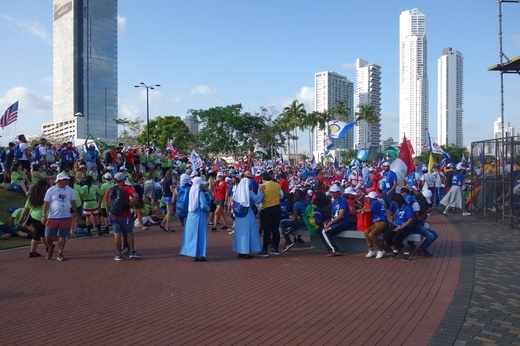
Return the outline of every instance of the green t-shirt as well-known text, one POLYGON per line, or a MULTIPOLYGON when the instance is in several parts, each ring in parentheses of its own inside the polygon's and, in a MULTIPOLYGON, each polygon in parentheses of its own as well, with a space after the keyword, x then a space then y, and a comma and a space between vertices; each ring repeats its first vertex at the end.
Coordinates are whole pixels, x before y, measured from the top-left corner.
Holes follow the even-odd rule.
POLYGON ((23 208, 19 208, 16 210, 11 214, 14 220, 14 225, 17 226, 21 215, 22 213, 23 208))
POLYGON ((82 186, 81 189, 81 194, 83 197, 84 204, 84 208, 91 209, 93 209, 98 207, 98 198, 100 195, 100 191, 99 187, 95 184, 91 184, 90 188, 86 185, 82 186))
POLYGON ((77 208, 78 208, 83 205, 83 204, 80 198, 81 192, 81 186, 77 184, 74 184, 73 189, 75 200, 77 208))
POLYGON ((26 179, 26 174, 22 172, 23 173, 21 173, 17 171, 13 171, 12 173, 11 171, 11 183, 16 184, 22 183, 21 182, 22 179, 26 179))
MULTIPOLYGON (((33 208, 29 201, 29 199, 27 199, 27 200, 24 207, 25 208, 29 209, 29 215, 35 220, 41 220, 41 218, 43 214, 43 209, 44 205, 42 202, 42 205, 38 207, 35 207, 33 208)), ((22 210, 21 208, 18 210, 22 210)))
POLYGON ((106 203, 104 197, 106 193, 106 192, 109 188, 113 186, 113 182, 106 182, 102 184, 100 188, 100 193, 103 197, 102 196, 101 208, 106 208, 106 203))

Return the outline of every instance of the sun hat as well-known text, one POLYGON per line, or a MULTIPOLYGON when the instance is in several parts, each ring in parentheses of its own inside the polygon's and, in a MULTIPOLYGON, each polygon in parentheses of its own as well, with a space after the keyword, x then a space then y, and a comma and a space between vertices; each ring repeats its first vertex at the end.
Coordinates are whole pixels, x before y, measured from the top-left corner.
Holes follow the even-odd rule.
POLYGON ((351 187, 349 187, 345 189, 344 194, 348 194, 355 195, 357 194, 355 190, 351 187))
POLYGON ((430 204, 432 203, 432 192, 428 189, 424 189, 426 190, 422 190, 422 194, 425 198, 429 205, 430 204))
POLYGON ((109 180, 113 179, 112 174, 108 173, 105 173, 103 177, 108 180, 109 180))
POLYGON ((127 175, 121 172, 119 172, 114 175, 114 179, 117 181, 121 181, 125 180, 127 176, 125 176, 127 175))
POLYGON ((339 186, 338 186, 335 184, 334 184, 330 187, 329 192, 339 192, 341 191, 339 186))
POLYGON ((387 161, 383 162, 382 164, 383 168, 385 166, 390 166, 389 162, 387 161))
POLYGON ((61 180, 69 180, 70 178, 70 177, 67 173, 63 172, 61 173, 59 173, 56 178, 56 182, 60 181, 61 180))
POLYGON ((367 195, 365 196, 372 199, 378 199, 378 196, 376 192, 373 191, 371 192, 367 195))

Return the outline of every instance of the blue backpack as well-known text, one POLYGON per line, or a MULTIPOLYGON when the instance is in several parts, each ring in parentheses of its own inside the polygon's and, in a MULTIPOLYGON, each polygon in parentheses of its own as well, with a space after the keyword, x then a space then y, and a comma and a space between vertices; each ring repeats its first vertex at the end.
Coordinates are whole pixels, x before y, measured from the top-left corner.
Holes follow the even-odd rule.
POLYGON ((417 182, 416 178, 416 174, 414 170, 413 172, 410 173, 407 178, 407 185, 410 186, 415 186, 417 182))
POLYGON ((15 147, 14 150, 14 157, 18 159, 19 159, 23 156, 23 152, 20 147, 20 146, 19 142, 15 147))
POLYGON ((41 158, 40 145, 37 145, 31 152, 31 157, 33 162, 39 162, 41 158))
POLYGON ((187 217, 188 213, 188 209, 189 195, 190 188, 189 186, 187 187, 180 187, 179 190, 176 200, 176 215, 179 217, 187 217))

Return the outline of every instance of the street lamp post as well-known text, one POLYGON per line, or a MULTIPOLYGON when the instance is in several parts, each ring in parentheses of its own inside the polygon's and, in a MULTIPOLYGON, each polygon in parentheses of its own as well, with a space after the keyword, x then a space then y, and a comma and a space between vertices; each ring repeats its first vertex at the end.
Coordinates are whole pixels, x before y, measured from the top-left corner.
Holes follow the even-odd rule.
POLYGON ((157 87, 161 87, 160 86, 159 84, 153 85, 148 85, 142 82, 138 85, 133 86, 137 88, 141 87, 146 88, 146 94, 147 114, 147 147, 149 150, 150 146, 150 142, 149 125, 149 89, 153 90, 157 87))

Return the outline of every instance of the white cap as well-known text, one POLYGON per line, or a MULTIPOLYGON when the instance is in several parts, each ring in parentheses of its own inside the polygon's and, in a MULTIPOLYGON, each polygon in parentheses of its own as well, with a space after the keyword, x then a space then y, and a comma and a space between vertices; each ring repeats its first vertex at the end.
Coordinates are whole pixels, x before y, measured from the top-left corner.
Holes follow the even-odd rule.
POLYGON ((307 195, 312 196, 313 196, 314 193, 312 189, 311 191, 310 188, 307 192, 307 195))
POLYGON ((374 168, 370 167, 369 167, 368 171, 370 172, 374 172, 374 168))
POLYGON ((112 171, 113 169, 113 167, 111 166, 109 166, 105 168, 109 171, 112 171))
POLYGON ((129 170, 125 167, 127 166, 121 166, 119 170, 121 171, 125 170, 125 171, 129 170))
POLYGON ((61 180, 69 180, 70 178, 70 177, 67 173, 63 172, 61 173, 59 173, 56 178, 56 182, 60 181, 61 180))
POLYGON ((192 179, 192 182, 194 185, 198 183, 198 184, 203 185, 209 184, 208 183, 208 182, 201 179, 203 178, 196 176, 192 179))
POLYGON ((457 170, 461 170, 465 169, 463 165, 459 163, 460 164, 457 164, 456 168, 457 170))
POLYGON ((217 177, 224 176, 224 173, 219 171, 217 174, 217 177))
POLYGON ((386 161, 382 163, 382 166, 390 166, 390 165, 388 161, 386 161))
POLYGON ((111 176, 113 175, 109 173, 105 173, 103 177, 108 180, 110 180, 114 177, 111 176))
POLYGON ((114 179, 117 181, 124 181, 126 178, 127 177, 126 174, 122 173, 123 172, 119 172, 115 174, 114 179))
POLYGON ((428 203, 429 204, 433 203, 432 202, 432 193, 429 189, 425 189, 421 191, 423 196, 424 196, 428 203))
POLYGON ((371 192, 367 195, 365 196, 372 199, 378 199, 378 196, 376 192, 374 191, 371 192))
POLYGON ((338 186, 335 184, 334 184, 330 187, 329 191, 332 192, 339 192, 341 191, 339 186, 338 186))
POLYGON ((357 194, 355 190, 351 187, 349 187, 345 189, 344 194, 348 194, 355 195, 357 194))

